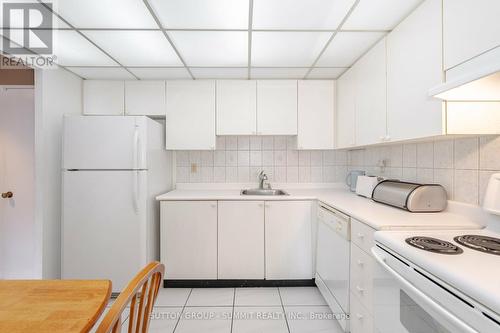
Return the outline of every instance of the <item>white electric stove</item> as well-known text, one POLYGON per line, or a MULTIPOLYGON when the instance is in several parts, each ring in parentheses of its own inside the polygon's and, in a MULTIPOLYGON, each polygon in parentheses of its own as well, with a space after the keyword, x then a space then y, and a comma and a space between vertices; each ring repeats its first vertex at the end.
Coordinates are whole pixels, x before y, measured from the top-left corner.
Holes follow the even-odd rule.
MULTIPOLYGON (((371 251, 379 264, 376 268, 374 282, 374 326, 381 333, 451 333, 474 332, 487 333, 500 332, 500 231, 500 216, 496 216, 485 230, 410 231, 380 231, 375 233, 375 246, 371 251)), ((493 214, 499 214, 500 198, 500 173, 490 181, 488 206, 484 209, 493 214)))

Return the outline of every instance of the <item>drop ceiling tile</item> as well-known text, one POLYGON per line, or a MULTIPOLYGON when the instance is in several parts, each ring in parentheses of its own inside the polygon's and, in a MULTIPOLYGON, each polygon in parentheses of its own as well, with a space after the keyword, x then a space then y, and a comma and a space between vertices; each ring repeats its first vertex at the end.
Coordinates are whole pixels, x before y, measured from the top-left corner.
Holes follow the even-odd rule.
POLYGON ((331 42, 321 57, 316 65, 319 67, 350 67, 360 56, 374 45, 386 33, 378 32, 339 32, 331 42))
POLYGON ((173 31, 168 34, 170 34, 174 43, 188 66, 205 66, 212 67, 247 66, 248 58, 247 46, 248 32, 223 31, 173 31))
POLYGON ((312 70, 307 77, 309 79, 337 79, 341 74, 345 72, 348 68, 313 68, 312 70))
POLYGON ((246 79, 248 76, 248 67, 234 68, 224 68, 218 67, 220 68, 190 68, 193 75, 196 79, 246 79))
POLYGON ((78 28, 136 28, 158 28, 158 26, 142 1, 138 0, 108 0, 104 1, 100 0, 58 0, 54 6, 54 10, 72 25, 78 28))
POLYGON ((54 53, 56 57, 56 61, 59 65, 68 66, 117 66, 116 62, 114 61, 82 36, 76 32, 71 30, 58 30, 54 32, 54 53))
POLYGON ((407 0, 403 1, 399 0, 372 0, 368 1, 361 1, 345 23, 342 28, 348 30, 391 30, 423 1, 421 0, 407 0))
POLYGON ((199 0, 149 0, 164 28, 189 28, 212 29, 248 29, 249 0, 219 0, 215 1, 199 0))
POLYGON ((192 79, 188 72, 185 68, 142 68, 132 67, 128 69, 134 74, 141 79, 192 79))
POLYGON ((254 0, 253 25, 253 29, 337 29, 339 25, 356 0, 254 0))
POLYGON ((251 68, 251 78, 254 79, 302 79, 306 74, 309 68, 251 68))
POLYGON ((98 79, 121 80, 133 80, 136 78, 124 69, 119 67, 110 68, 110 67, 101 68, 97 67, 88 68, 90 67, 81 68, 83 67, 67 67, 69 70, 86 79, 98 79))
POLYGON ((161 31, 84 31, 82 32, 123 65, 128 67, 139 66, 182 66, 182 63, 166 38, 161 31))
POLYGON ((259 67, 310 67, 321 51, 332 34, 328 32, 254 32, 252 35, 252 66, 259 67))

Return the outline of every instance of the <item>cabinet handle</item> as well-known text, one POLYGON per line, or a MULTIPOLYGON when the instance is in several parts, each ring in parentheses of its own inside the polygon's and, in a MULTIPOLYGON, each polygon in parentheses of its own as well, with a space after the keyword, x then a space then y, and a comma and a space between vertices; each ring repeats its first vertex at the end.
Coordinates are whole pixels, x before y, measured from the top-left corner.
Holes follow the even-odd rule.
POLYGON ((258 204, 258 208, 259 207, 261 208, 265 206, 262 204, 258 204))
POLYGON ((356 290, 360 293, 364 293, 365 289, 358 286, 356 286, 356 290))
POLYGON ((358 260, 357 263, 359 266, 364 266, 364 262, 360 260, 358 260))
POLYGON ((216 208, 217 206, 217 204, 211 204, 211 206, 210 204, 211 208, 216 208))
POLYGON ((363 315, 362 315, 358 313, 356 313, 356 316, 358 320, 362 320, 363 319, 363 315))
POLYGON ((357 237, 360 239, 364 239, 365 236, 363 235, 365 234, 359 233, 358 232, 357 237))

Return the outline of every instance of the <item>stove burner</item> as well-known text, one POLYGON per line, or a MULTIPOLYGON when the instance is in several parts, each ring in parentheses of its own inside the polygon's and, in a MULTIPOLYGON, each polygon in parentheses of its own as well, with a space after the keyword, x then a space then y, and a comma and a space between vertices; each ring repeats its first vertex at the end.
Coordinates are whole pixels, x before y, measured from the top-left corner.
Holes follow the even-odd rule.
POLYGON ((461 235, 463 236, 458 236, 454 238, 456 242, 465 246, 472 249, 491 254, 500 255, 500 239, 492 237, 477 235, 461 235))
POLYGON ((427 251, 443 254, 454 255, 463 253, 463 250, 457 246, 449 242, 442 240, 429 237, 418 236, 414 237, 408 238, 404 241, 410 245, 417 248, 427 251))

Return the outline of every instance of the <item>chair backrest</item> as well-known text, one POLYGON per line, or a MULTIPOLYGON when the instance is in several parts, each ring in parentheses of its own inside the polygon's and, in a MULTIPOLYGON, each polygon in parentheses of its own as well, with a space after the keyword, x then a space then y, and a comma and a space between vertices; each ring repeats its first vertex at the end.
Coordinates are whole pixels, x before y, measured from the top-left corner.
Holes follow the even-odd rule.
POLYGON ((130 281, 126 287, 120 294, 102 321, 95 333, 116 333, 121 332, 121 316, 126 307, 130 304, 130 311, 128 327, 128 333, 145 333, 148 331, 151 313, 159 291, 163 278, 165 268, 164 265, 158 262, 152 262, 145 267, 130 281))

